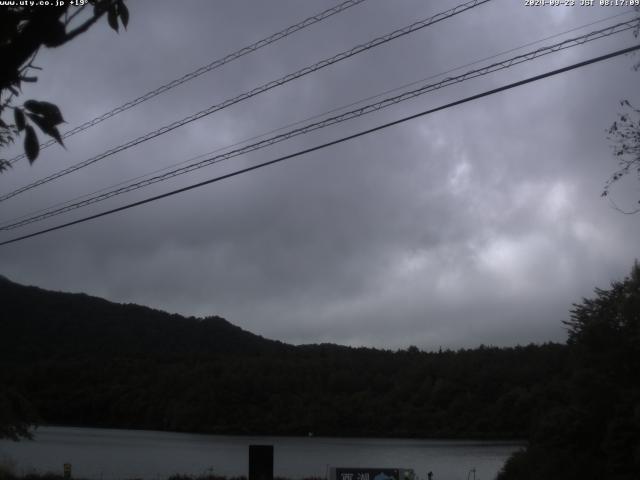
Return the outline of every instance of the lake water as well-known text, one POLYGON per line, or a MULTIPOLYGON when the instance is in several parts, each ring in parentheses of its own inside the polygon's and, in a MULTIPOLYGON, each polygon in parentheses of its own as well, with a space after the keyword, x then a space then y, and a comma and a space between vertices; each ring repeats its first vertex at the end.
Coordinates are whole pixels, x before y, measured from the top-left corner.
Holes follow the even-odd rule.
POLYGON ((174 473, 197 475, 211 473, 228 476, 248 475, 248 446, 252 444, 274 445, 274 475, 296 479, 311 476, 324 477, 330 467, 412 468, 420 479, 425 479, 428 471, 434 472, 433 480, 463 480, 474 477, 469 471, 475 468, 475 480, 492 480, 510 454, 521 447, 522 443, 506 442, 455 441, 399 439, 356 439, 307 437, 260 437, 222 436, 144 431, 57 427, 41 427, 37 431, 34 441, 15 442, 0 440, 0 463, 12 465, 17 474, 33 472, 62 472, 64 462, 72 464, 72 476, 77 477, 108 480, 138 478, 148 480, 163 480, 174 473))

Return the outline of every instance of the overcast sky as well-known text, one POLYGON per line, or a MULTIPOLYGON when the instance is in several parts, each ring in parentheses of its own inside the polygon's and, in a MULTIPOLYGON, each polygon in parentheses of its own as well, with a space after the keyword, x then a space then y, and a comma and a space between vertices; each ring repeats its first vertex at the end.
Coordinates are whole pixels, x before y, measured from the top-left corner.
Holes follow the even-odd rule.
MULTIPOLYGON (((186 315, 219 315, 253 333, 295 344, 324 342, 398 349, 413 345, 426 349, 525 344, 566 339, 562 325, 573 303, 627 274, 640 252, 640 215, 622 215, 600 196, 605 180, 617 168, 606 133, 624 97, 640 105, 639 74, 631 69, 639 57, 623 56, 404 123, 351 141, 141 207, 0 248, 0 273, 19 283, 68 292, 84 292, 118 302, 132 302, 186 315)), ((496 0, 267 92, 1 203, 0 219, 4 221, 86 194, 380 93, 629 10, 622 7, 526 7, 523 0, 496 0)), ((39 83, 25 87, 23 99, 33 98, 58 103, 70 128, 210 62, 338 3, 312 0, 153 1, 128 2, 131 18, 128 30, 116 35, 103 20, 86 34, 58 50, 44 50, 38 55, 39 83)), ((370 0, 165 93, 66 141, 67 148, 47 148, 31 167, 25 159, 0 176, 0 192, 11 191, 155 129, 381 35, 450 8, 462 1, 370 0)), ((387 109, 33 225, 0 234, 4 240, 190 184, 350 134, 498 86, 638 43, 629 31, 422 96, 387 109)), ((502 59, 634 17, 631 13, 498 57, 502 59)), ((624 209, 640 196, 639 184, 630 179, 614 189, 612 197, 624 209)), ((21 152, 20 145, 2 152, 6 158, 21 152)), ((455 76, 496 59, 447 74, 455 76)))

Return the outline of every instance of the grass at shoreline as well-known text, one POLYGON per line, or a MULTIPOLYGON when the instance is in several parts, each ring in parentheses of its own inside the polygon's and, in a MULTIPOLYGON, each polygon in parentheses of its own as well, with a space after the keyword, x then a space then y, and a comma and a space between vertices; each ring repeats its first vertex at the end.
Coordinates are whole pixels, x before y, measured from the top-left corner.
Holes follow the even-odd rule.
MULTIPOLYGON (((30 473, 22 475, 18 475, 6 468, 0 468, 0 480, 68 480, 64 475, 49 472, 45 473, 30 473)), ((246 476, 227 476, 211 474, 199 475, 175 474, 158 480, 247 480, 246 476)), ((304 477, 296 480, 327 480, 322 477, 304 477)), ((98 480, 94 478, 76 477, 72 476, 70 480, 98 480)), ((117 480, 142 480, 140 477, 123 477, 117 480)), ((283 477, 274 477, 274 480, 294 480, 283 477)), ((109 478, 99 480, 116 480, 116 479, 109 478)))

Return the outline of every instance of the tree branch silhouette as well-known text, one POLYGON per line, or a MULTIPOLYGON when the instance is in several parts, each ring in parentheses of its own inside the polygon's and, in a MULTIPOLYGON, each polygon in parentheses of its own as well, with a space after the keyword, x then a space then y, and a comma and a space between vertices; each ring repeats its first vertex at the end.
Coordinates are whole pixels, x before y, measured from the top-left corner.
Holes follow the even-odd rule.
MULTIPOLYGON (((21 95, 22 82, 37 82, 37 77, 28 75, 30 69, 40 69, 32 64, 41 47, 57 48, 73 40, 87 31, 106 14, 109 25, 116 33, 119 29, 119 21, 126 29, 129 19, 129 12, 123 0, 87 0, 89 2, 68 16, 70 5, 63 5, 53 8, 22 5, 18 6, 7 6, 0 20, 0 56, 3 60, 3 68, 0 73, 0 149, 12 143, 19 135, 24 135, 24 148, 29 161, 33 162, 39 155, 39 143, 34 126, 47 135, 53 138, 62 145, 62 140, 57 128, 64 120, 57 106, 49 102, 32 100, 28 100, 21 106, 13 106, 15 99, 21 95), (93 5, 93 13, 76 27, 69 29, 71 23, 88 5, 93 5), (13 110, 13 121, 3 118, 3 114, 13 110)), ((5 159, 0 159, 0 173, 12 165, 5 159)))

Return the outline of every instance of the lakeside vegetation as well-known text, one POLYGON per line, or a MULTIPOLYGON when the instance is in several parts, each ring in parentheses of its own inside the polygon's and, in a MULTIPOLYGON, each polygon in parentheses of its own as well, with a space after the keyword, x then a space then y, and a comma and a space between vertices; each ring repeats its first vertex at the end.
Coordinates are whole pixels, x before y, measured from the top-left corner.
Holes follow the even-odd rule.
POLYGON ((507 462, 498 480, 577 479, 637 480, 640 476, 640 265, 636 262, 629 276, 623 281, 613 283, 610 289, 596 289, 594 297, 575 305, 566 324, 568 331, 568 356, 562 383, 547 393, 557 399, 553 407, 539 411, 531 424, 528 449, 513 455, 507 462))
MULTIPOLYGON (((62 475, 51 473, 31 473, 24 475, 17 475, 8 469, 3 469, 0 464, 0 480, 70 480, 62 475)), ((211 474, 198 475, 194 476, 190 475, 179 474, 167 477, 166 480, 247 480, 247 476, 226 476, 211 474)), ((325 480, 324 477, 305 477, 297 480, 325 480)), ((285 477, 276 477, 272 480, 292 480, 285 477)), ((73 480, 92 480, 81 477, 74 477, 73 480)), ((133 477, 131 478, 123 478, 120 480, 141 480, 137 478, 133 477)))
POLYGON ((484 438, 524 438, 527 434, 532 413, 550 407, 546 392, 561 380, 557 368, 566 364, 567 348, 556 344, 510 348, 481 347, 473 350, 423 352, 414 347, 396 352, 363 348, 352 348, 329 345, 292 346, 262 338, 242 330, 217 317, 202 319, 186 318, 135 305, 120 305, 89 296, 51 292, 4 282, 6 317, 1 326, 0 380, 28 400, 43 423, 50 424, 228 434, 308 435, 345 436, 484 438))
POLYGON ((0 423, 24 426, 37 418, 41 423, 118 428, 132 428, 226 434, 355 436, 488 439, 529 438, 528 448, 512 456, 499 476, 500 480, 593 478, 637 480, 640 469, 640 267, 636 262, 629 277, 575 306, 567 321, 568 343, 505 348, 485 347, 455 351, 424 352, 415 347, 394 351, 324 345, 292 346, 250 334, 220 318, 186 318, 135 305, 120 305, 85 295, 52 292, 0 280, 5 318, 0 324, 0 384, 6 386, 0 396, 0 423))

